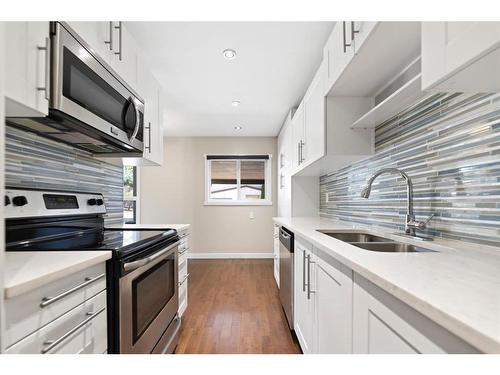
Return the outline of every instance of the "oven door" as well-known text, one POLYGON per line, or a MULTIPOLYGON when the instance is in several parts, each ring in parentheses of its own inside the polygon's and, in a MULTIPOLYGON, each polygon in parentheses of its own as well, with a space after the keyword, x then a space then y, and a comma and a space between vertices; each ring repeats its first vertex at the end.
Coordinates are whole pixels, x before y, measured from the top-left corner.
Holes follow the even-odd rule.
POLYGON ((143 122, 144 104, 126 83, 113 73, 107 64, 95 54, 93 50, 70 29, 67 25, 56 22, 52 44, 53 48, 51 73, 52 79, 52 85, 50 106, 52 111, 56 111, 68 115, 133 148, 142 151, 143 147, 143 122))
POLYGON ((151 353, 153 349, 177 314, 178 306, 178 242, 177 242, 145 258, 123 264, 123 269, 130 272, 119 278, 119 352, 144 354, 151 353))

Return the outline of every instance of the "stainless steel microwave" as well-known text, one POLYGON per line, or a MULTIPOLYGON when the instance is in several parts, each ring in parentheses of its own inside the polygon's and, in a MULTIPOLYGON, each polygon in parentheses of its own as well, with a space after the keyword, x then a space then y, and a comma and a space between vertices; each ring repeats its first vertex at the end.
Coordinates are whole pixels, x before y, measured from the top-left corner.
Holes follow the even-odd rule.
POLYGON ((129 154, 133 157, 143 153, 143 141, 144 101, 113 70, 108 64, 64 22, 51 22, 49 65, 50 82, 49 115, 43 118, 30 118, 8 117, 7 123, 64 142, 102 156, 120 154, 129 154))

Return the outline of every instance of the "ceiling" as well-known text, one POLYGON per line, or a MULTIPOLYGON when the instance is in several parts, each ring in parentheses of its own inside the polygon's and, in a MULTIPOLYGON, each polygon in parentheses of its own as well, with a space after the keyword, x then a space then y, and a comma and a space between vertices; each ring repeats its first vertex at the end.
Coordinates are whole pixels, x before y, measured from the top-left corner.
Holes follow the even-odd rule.
POLYGON ((321 61, 323 47, 333 27, 333 22, 128 22, 127 27, 136 39, 154 74, 160 83, 165 94, 165 133, 169 136, 276 136, 290 108, 298 105, 321 61), (238 55, 232 60, 226 60, 221 52, 227 48, 234 49, 238 55), (242 103, 236 108, 230 104, 236 99, 242 103), (242 130, 235 130, 234 126, 241 126, 242 130))

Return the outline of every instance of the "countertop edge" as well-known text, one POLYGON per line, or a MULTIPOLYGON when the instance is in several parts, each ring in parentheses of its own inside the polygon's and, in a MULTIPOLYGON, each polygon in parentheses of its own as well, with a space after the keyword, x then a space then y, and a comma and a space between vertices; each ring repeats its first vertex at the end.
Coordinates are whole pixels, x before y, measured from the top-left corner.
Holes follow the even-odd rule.
MULTIPOLYGON (((359 264, 337 253, 335 250, 320 243, 290 223, 285 221, 290 218, 273 217, 273 222, 287 226, 291 226, 291 230, 299 236, 304 238, 313 245, 327 252, 340 262, 385 291, 411 307, 434 322, 440 325, 450 332, 471 345, 484 352, 496 354, 500 352, 500 342, 486 335, 460 320, 440 309, 433 306, 417 295, 408 292, 390 281, 383 278, 359 264)), ((371 231, 376 232, 376 228, 371 229, 371 231)), ((338 224, 334 220, 331 224, 338 224)))
POLYGON ((93 257, 76 263, 46 275, 42 275, 38 277, 25 282, 9 286, 8 284, 4 285, 4 299, 10 299, 26 293, 43 286, 47 284, 65 277, 66 276, 71 273, 78 272, 92 266, 106 261, 111 258, 111 251, 107 251, 93 257))

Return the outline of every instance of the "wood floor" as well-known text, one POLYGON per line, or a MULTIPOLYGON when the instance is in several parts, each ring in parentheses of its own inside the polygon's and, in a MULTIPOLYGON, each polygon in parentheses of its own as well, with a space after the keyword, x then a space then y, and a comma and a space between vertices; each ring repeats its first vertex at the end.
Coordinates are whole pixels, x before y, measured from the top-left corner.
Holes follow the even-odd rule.
POLYGON ((250 260, 189 260, 188 307, 183 317, 182 329, 176 353, 189 353, 193 354, 212 353, 234 354, 239 353, 268 354, 277 353, 301 353, 298 344, 290 332, 279 300, 278 289, 273 278, 273 259, 254 259, 250 260))

